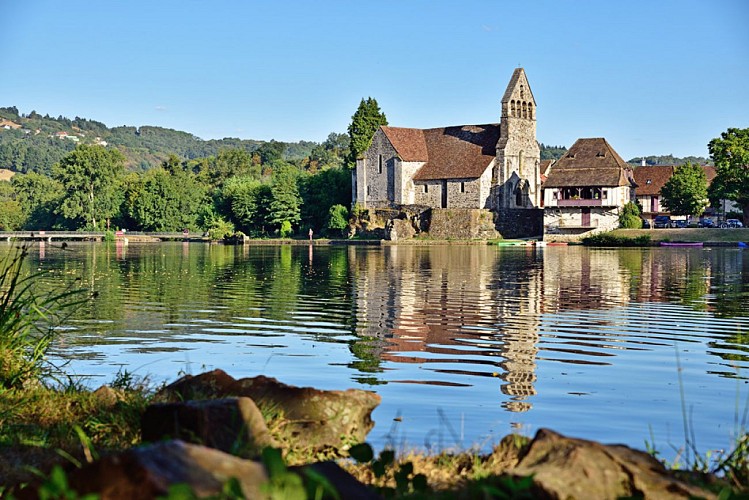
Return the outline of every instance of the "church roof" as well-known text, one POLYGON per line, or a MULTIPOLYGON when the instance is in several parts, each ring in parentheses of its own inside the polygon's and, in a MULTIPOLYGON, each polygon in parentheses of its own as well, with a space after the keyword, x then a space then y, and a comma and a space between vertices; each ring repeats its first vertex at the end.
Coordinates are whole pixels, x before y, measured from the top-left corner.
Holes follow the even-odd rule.
POLYGON ((604 138, 585 138, 577 140, 571 148, 558 160, 552 166, 544 184, 544 188, 555 187, 599 186, 636 186, 632 174, 632 167, 628 165, 608 143, 604 138))
POLYGON ((496 156, 496 146, 499 139, 500 128, 498 124, 484 124, 447 127, 431 129, 414 129, 391 127, 382 127, 383 131, 403 161, 425 162, 413 178, 417 181, 480 177, 496 156))

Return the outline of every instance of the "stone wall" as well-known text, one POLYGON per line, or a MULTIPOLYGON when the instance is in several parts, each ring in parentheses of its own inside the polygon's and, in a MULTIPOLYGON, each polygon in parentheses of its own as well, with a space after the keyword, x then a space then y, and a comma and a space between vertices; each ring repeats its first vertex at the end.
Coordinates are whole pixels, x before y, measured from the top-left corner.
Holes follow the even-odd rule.
POLYGON ((365 153, 364 158, 357 161, 356 174, 356 202, 367 208, 392 206, 394 198, 396 151, 381 129, 374 134, 371 147, 365 153))
POLYGON ((491 211, 480 209, 432 209, 428 231, 431 238, 438 239, 492 239, 498 236, 493 226, 493 215, 491 211))
POLYGON ((501 234, 503 238, 520 238, 539 237, 543 235, 544 231, 544 209, 498 209, 496 212, 496 218, 495 223, 497 231, 501 234))

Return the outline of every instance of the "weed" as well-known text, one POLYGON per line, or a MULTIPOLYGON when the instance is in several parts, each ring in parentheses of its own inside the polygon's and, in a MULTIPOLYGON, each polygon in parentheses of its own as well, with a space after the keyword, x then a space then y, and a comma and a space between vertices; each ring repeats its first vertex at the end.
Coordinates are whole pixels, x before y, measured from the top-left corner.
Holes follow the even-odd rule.
POLYGON ((83 302, 81 298, 82 290, 69 287, 60 292, 38 295, 33 284, 38 274, 23 275, 23 263, 28 255, 28 247, 24 246, 18 249, 14 255, 9 255, 0 262, 0 387, 7 389, 17 389, 34 382, 38 382, 52 374, 52 367, 44 358, 55 336, 55 326, 61 323, 74 306, 83 302))

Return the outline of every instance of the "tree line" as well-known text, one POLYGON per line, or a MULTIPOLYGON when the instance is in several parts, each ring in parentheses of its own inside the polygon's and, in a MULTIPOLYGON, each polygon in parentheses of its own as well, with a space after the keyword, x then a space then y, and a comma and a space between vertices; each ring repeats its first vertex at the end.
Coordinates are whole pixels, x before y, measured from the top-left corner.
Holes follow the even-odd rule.
MULTIPOLYGON (((143 170, 126 168, 127 158, 119 149, 95 144, 79 144, 65 154, 45 172, 33 169, 15 175, 10 182, 0 182, 0 230, 110 230, 124 228, 133 231, 168 232, 185 230, 207 232, 217 239, 238 231, 253 237, 288 236, 311 229, 316 233, 339 234, 348 224, 348 208, 351 204, 351 171, 358 156, 368 148, 376 128, 388 122, 374 99, 363 100, 352 119, 348 134, 331 133, 323 143, 299 143, 310 150, 302 157, 290 159, 288 144, 276 141, 265 142, 254 148, 241 147, 221 149, 214 155, 192 159, 172 153, 156 167, 143 170)), ((151 131, 141 129, 139 133, 148 135, 151 131)))

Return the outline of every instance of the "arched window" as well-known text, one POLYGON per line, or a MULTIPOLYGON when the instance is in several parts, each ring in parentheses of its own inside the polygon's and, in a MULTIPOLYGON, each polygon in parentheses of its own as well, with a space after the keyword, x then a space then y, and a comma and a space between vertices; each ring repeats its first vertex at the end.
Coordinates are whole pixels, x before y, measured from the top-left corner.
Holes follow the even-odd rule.
POLYGON ((516 206, 520 207, 523 206, 523 193, 519 186, 515 191, 515 202, 516 206))
POLYGON ((516 114, 516 105, 514 100, 512 100, 511 103, 511 112, 510 116, 515 118, 516 114))
POLYGON ((533 107, 532 103, 529 102, 528 105, 528 117, 529 119, 533 119, 533 107))
POLYGON ((523 118, 527 118, 527 113, 526 102, 522 102, 522 116, 523 118))

